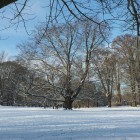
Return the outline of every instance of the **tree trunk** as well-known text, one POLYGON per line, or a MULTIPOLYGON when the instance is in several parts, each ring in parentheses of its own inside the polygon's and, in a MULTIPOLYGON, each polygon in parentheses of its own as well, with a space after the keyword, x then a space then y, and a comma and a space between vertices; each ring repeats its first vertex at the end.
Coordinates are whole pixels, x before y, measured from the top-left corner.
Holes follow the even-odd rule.
POLYGON ((108 107, 111 107, 111 97, 112 99, 111 94, 108 93, 107 95, 107 99, 108 107))
POLYGON ((72 105, 73 101, 70 96, 66 96, 68 97, 65 97, 64 106, 63 106, 66 110, 69 109, 67 110, 72 110, 72 105))
POLYGON ((132 102, 132 107, 136 107, 137 105, 136 101, 134 99, 132 102))
POLYGON ((132 107, 136 107, 137 106, 136 99, 136 94, 134 93, 132 93, 132 107))
POLYGON ((140 82, 138 82, 138 100, 140 106, 140 82))
POLYGON ((97 99, 96 103, 96 107, 98 107, 99 106, 98 101, 97 99))
POLYGON ((136 107, 137 106, 136 101, 136 95, 135 91, 136 93, 135 89, 135 85, 134 81, 131 85, 132 98, 132 107, 136 107))
POLYGON ((108 100, 108 107, 111 107, 111 100, 108 100))
POLYGON ((117 86, 117 91, 118 101, 121 105, 122 98, 121 94, 120 83, 118 83, 117 86))
POLYGON ((90 103, 88 99, 87 104, 88 109, 89 107, 89 103, 90 103))

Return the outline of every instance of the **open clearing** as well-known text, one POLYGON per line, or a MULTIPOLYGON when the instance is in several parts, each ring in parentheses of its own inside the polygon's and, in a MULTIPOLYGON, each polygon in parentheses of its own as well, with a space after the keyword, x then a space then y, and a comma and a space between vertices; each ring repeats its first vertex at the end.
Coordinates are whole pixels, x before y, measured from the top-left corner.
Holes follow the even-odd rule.
POLYGON ((59 109, 58 110, 39 108, 15 107, 6 107, 0 106, 0 140, 140 140, 140 108, 125 107, 101 108, 77 109, 71 111, 59 109))

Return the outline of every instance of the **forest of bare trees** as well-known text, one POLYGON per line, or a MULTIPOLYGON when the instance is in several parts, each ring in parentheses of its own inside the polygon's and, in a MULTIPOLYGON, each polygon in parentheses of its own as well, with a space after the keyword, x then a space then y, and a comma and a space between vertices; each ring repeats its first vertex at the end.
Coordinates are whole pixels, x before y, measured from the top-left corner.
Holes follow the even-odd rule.
MULTIPOLYGON (((127 105, 136 106, 140 104, 140 75, 139 71, 140 67, 140 47, 139 43, 140 29, 139 17, 140 7, 140 2, 136 0, 117 0, 119 1, 109 0, 82 1, 74 0, 49 0, 44 7, 48 9, 48 12, 46 18, 46 22, 37 26, 30 37, 30 39, 17 45, 20 52, 19 53, 15 60, 6 60, 4 52, 0 53, 0 105, 15 105, 38 106, 42 106, 46 107, 51 106, 55 107, 62 106, 66 109, 72 109, 72 107, 82 107, 105 106, 111 107, 113 105, 127 105), (120 28, 124 32, 120 35, 112 39, 112 32, 113 28, 120 28)), ((17 0, 6 0, 1 2, 0 4, 1 15, 6 18, 5 9, 9 6, 13 6, 13 14, 9 23, 12 24, 14 20, 15 25, 23 23, 25 30, 29 30, 25 18, 24 11, 28 5, 28 0, 23 1, 17 0)))

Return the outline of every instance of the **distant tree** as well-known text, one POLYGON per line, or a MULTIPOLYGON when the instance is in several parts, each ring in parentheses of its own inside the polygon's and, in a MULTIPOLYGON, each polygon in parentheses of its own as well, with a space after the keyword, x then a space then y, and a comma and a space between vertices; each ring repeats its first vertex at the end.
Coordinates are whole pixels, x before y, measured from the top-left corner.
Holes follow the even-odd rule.
POLYGON ((108 103, 108 106, 111 107, 111 102, 114 86, 115 81, 114 78, 115 71, 116 61, 113 54, 109 49, 105 48, 98 48, 95 52, 94 50, 92 56, 92 61, 94 72, 95 70, 97 77, 96 75, 96 80, 98 80, 98 83, 99 81, 102 87, 103 91, 106 95, 108 103))
POLYGON ((86 105, 87 107, 94 106, 98 107, 99 106, 105 106, 106 104, 106 96, 102 89, 102 86, 98 84, 100 83, 96 83, 96 81, 89 81, 89 79, 87 79, 84 84, 83 89, 82 87, 81 93, 78 97, 78 99, 77 97, 78 101, 82 101, 86 103, 88 105, 86 105))
POLYGON ((139 85, 138 81, 139 74, 137 67, 137 65, 139 62, 137 58, 138 53, 137 52, 137 37, 132 35, 127 34, 125 35, 119 36, 115 39, 114 40, 112 46, 114 49, 120 53, 121 56, 122 54, 122 60, 126 61, 125 62, 125 73, 126 71, 129 75, 130 86, 132 95, 132 106, 136 106, 136 90, 137 85, 139 85))
POLYGON ((4 105, 14 105, 16 97, 17 97, 17 84, 19 84, 15 82, 17 82, 17 79, 19 75, 18 76, 19 67, 22 67, 15 62, 9 61, 5 61, 7 62, 1 62, 0 65, 0 74, 1 72, 0 81, 0 86, 1 104, 4 105))

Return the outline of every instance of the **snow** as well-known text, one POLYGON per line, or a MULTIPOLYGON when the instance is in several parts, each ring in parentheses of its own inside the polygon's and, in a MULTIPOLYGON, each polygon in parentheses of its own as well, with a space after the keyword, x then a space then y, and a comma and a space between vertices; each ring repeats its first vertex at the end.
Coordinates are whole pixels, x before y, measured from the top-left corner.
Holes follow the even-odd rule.
POLYGON ((138 107, 135 108, 129 107, 98 108, 91 108, 87 109, 85 108, 79 109, 75 109, 70 111, 61 109, 56 110, 50 109, 39 108, 17 107, 6 107, 0 106, 0 140, 140 140, 140 108, 138 107))

